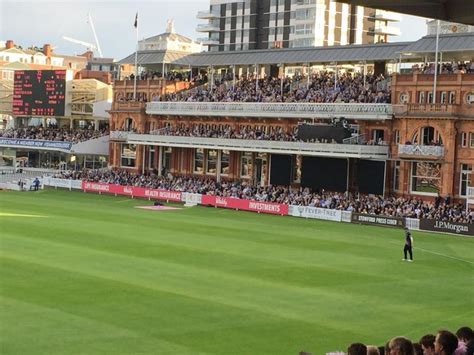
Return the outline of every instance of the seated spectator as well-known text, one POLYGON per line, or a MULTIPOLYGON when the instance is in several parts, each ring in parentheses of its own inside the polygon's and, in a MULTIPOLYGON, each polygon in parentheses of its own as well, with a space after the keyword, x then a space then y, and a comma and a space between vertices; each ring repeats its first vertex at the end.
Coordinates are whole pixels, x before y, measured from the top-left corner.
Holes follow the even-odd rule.
POLYGON ((347 355, 367 355, 367 346, 361 343, 354 343, 349 346, 347 351, 347 355))
POLYGON ((395 337, 390 340, 389 345, 389 355, 414 355, 414 348, 412 343, 408 338, 402 337, 395 337))
POLYGON ((441 330, 436 334, 435 345, 435 355, 454 355, 456 350, 458 346, 458 339, 454 334, 449 331, 445 330, 441 330))
POLYGON ((459 342, 463 344, 465 347, 465 351, 466 355, 474 355, 474 334, 473 330, 469 327, 465 326, 458 329, 456 333, 459 342))
POLYGON ((435 339, 435 335, 431 334, 427 334, 423 336, 422 336, 419 342, 422 348, 423 352, 424 355, 435 355, 434 348, 435 339))

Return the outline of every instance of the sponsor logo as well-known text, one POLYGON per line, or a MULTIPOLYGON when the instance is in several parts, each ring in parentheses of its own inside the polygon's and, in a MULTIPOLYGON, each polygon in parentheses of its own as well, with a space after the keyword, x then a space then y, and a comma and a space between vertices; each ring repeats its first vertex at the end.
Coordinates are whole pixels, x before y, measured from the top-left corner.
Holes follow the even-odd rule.
POLYGON ((97 183, 94 183, 86 182, 85 187, 85 189, 88 189, 96 191, 105 192, 109 192, 109 185, 97 183))
POLYGON ((280 205, 263 203, 252 201, 250 201, 249 204, 249 208, 253 210, 260 211, 269 212, 280 213, 280 205))
POLYGON ((180 192, 166 191, 159 191, 158 197, 163 199, 172 200, 181 200, 181 194, 180 192))
POLYGON ((353 214, 353 221, 359 223, 371 224, 375 224, 389 226, 403 226, 403 220, 400 218, 394 218, 382 216, 373 215, 353 214))
POLYGON ((456 224, 449 222, 440 221, 436 220, 434 224, 434 229, 448 230, 453 231, 456 233, 467 232, 469 232, 469 227, 466 225, 456 224))
POLYGON ((225 198, 220 197, 216 197, 215 201, 216 205, 221 206, 227 207, 227 199, 225 198))
POLYGON ((151 190, 145 189, 144 194, 147 197, 159 197, 159 191, 153 190, 151 190))

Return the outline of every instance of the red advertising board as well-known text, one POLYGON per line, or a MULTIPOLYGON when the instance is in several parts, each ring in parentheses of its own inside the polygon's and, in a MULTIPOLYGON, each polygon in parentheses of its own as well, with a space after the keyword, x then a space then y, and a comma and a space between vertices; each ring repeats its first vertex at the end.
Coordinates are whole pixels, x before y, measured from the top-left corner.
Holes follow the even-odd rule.
POLYGON ((282 204, 241 199, 235 198, 224 197, 204 195, 202 197, 202 205, 208 205, 218 207, 234 209, 257 212, 272 214, 283 215, 288 215, 288 205, 282 204))
POLYGON ((107 193, 137 197, 165 200, 179 202, 181 201, 181 192, 176 191, 172 191, 157 189, 151 189, 139 187, 117 185, 111 184, 82 181, 82 189, 85 191, 97 192, 102 193, 107 193))
MULTIPOLYGON (((149 189, 141 187, 125 186, 110 184, 82 181, 82 189, 85 191, 122 195, 145 198, 156 199, 179 202, 182 201, 182 193, 178 191, 174 191, 155 189, 149 189)), ((268 202, 264 202, 227 197, 223 197, 206 195, 202 195, 201 204, 218 207, 263 213, 281 215, 288 215, 288 205, 268 202)))

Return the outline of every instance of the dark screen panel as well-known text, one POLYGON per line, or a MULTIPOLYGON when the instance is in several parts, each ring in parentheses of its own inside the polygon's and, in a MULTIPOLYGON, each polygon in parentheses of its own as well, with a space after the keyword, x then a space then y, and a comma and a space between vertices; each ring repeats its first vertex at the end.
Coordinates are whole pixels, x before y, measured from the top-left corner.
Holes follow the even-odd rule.
POLYGON ((14 74, 13 115, 59 116, 65 116, 66 77, 66 70, 18 70, 14 74))
POLYGON ((384 190, 384 180, 385 162, 380 161, 362 160, 357 161, 357 183, 359 192, 367 194, 373 194, 382 195, 384 190))
POLYGON ((283 155, 271 154, 270 184, 275 185, 290 185, 291 183, 292 163, 292 159, 291 155, 283 155))
POLYGON ((319 190, 323 189, 329 191, 345 192, 347 188, 347 160, 345 159, 317 157, 303 157, 302 164, 302 168, 301 185, 304 187, 309 187, 315 190, 319 190))
POLYGON ((337 143, 343 143, 343 140, 351 136, 350 130, 343 127, 337 127, 330 125, 322 125, 302 124, 298 126, 298 131, 297 138, 301 140, 307 141, 313 139, 318 139, 320 140, 325 139, 331 142, 333 138, 337 143))

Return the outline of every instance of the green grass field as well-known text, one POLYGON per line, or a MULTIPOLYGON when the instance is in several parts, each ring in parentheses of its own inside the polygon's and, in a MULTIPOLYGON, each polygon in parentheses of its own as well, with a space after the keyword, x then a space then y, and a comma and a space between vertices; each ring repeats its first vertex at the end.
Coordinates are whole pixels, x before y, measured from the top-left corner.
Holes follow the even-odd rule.
POLYGON ((147 201, 77 192, 47 190, 38 192, 0 192, 0 354, 296 354, 303 349, 319 355, 332 350, 344 350, 353 341, 381 345, 392 336, 404 335, 416 340, 422 335, 443 328, 454 330, 463 325, 474 326, 474 238, 414 232, 415 263, 402 262, 403 230, 328 222, 201 207, 159 212, 137 209, 133 206, 152 204, 147 201))

